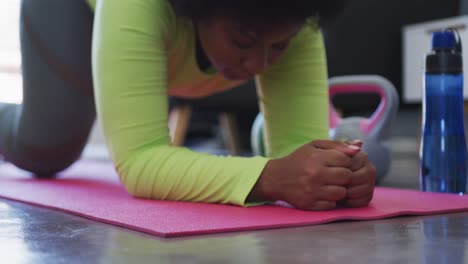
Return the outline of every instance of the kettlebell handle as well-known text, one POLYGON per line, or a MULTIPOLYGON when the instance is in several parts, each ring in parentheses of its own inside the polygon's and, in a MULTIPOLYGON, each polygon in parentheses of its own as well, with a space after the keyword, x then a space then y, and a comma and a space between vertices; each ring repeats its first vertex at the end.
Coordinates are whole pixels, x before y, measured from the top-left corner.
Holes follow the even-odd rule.
POLYGON ((398 95, 393 84, 383 77, 376 75, 352 75, 348 76, 343 76, 333 77, 329 79, 329 112, 330 128, 336 128, 342 120, 333 106, 332 99, 335 95, 340 94, 365 93, 372 93, 380 95, 380 101, 379 105, 369 119, 363 119, 360 125, 361 131, 367 135, 373 132, 384 137, 388 136, 391 121, 396 115, 398 109, 399 101, 398 95))

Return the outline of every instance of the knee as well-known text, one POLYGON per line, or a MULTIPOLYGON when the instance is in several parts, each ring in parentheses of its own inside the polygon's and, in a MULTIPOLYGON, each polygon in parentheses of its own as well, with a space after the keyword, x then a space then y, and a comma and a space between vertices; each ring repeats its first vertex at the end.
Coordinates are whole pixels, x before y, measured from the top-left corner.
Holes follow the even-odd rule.
POLYGON ((48 160, 42 163, 38 164, 36 164, 29 169, 28 171, 32 172, 36 178, 53 178, 57 177, 58 173, 62 172, 63 171, 72 165, 77 159, 78 158, 70 157, 64 157, 66 158, 48 160))
POLYGON ((35 177, 42 178, 51 178, 56 177, 57 174, 71 166, 74 162, 78 160, 85 145, 83 144, 73 146, 67 145, 39 147, 37 146, 22 146, 20 153, 15 153, 18 155, 12 155, 11 159, 5 158, 18 167, 29 172, 33 173, 35 177))

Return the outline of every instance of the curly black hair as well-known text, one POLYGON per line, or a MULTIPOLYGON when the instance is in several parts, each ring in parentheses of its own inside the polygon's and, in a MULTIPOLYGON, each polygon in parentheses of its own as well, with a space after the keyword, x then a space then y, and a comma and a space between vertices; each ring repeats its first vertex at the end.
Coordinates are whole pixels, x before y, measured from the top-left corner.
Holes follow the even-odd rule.
POLYGON ((186 17, 193 20, 209 19, 215 17, 229 17, 246 21, 269 23, 277 23, 283 21, 305 21, 310 18, 316 18, 322 23, 329 23, 344 6, 346 0, 169 0, 173 7, 177 15, 186 17))

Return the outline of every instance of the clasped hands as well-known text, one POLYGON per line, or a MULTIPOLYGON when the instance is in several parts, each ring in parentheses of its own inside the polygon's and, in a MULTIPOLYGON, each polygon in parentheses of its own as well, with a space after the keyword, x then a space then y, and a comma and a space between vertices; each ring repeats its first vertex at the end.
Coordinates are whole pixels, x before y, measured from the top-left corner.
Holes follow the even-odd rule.
POLYGON ((257 200, 284 201, 299 209, 306 210, 330 210, 341 206, 346 207, 366 207, 372 199, 374 190, 376 169, 370 162, 366 153, 361 150, 363 143, 360 139, 346 142, 327 140, 317 140, 302 146, 286 157, 270 160, 267 164, 260 177, 247 199, 253 201, 257 200))

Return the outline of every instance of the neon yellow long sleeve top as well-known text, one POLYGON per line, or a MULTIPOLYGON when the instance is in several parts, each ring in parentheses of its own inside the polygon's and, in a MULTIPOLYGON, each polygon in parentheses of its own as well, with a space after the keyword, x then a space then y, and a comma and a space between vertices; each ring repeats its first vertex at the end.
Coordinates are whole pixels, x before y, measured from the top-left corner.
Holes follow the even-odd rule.
POLYGON ((228 81, 218 73, 208 74, 199 70, 195 57, 195 33, 193 25, 188 19, 177 17, 168 0, 87 0, 95 12, 92 55, 94 87, 98 116, 102 124, 106 143, 119 176, 129 193, 142 198, 246 205, 246 198, 257 181, 269 158, 285 156, 307 142, 328 137, 328 102, 326 61, 321 33, 312 26, 306 26, 292 41, 281 59, 256 78, 260 108, 265 117, 265 133, 267 157, 226 157, 197 153, 186 148, 171 146, 168 125, 168 95, 191 97, 201 97, 237 86, 239 83, 228 81))

